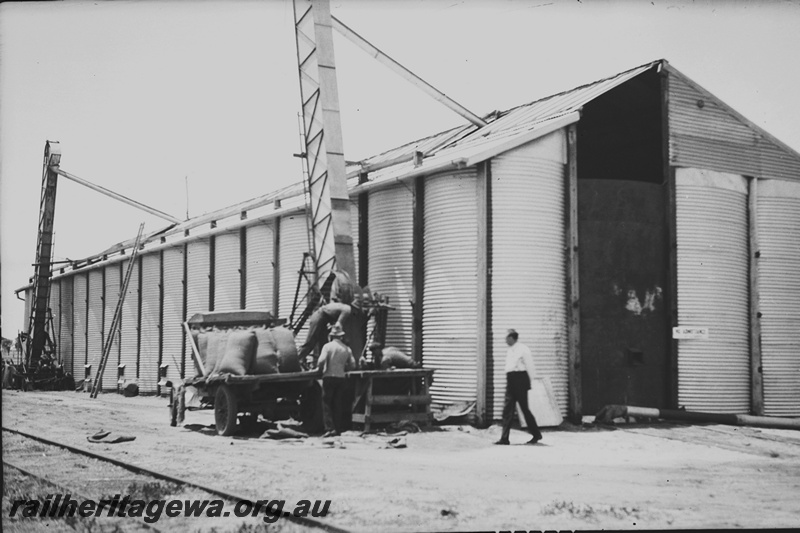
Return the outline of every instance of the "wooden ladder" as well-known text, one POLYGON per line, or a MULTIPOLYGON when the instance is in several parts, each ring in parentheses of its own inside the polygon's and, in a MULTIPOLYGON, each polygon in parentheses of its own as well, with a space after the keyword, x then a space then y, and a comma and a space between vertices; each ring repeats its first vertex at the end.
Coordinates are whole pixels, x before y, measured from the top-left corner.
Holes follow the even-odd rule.
POLYGON ((102 379, 113 342, 119 328, 124 300, 128 290, 130 280, 138 253, 141 239, 145 223, 141 223, 139 229, 131 255, 121 291, 112 321, 108 334, 105 341, 101 360, 92 388, 90 395, 91 398, 96 398, 100 388, 102 379))

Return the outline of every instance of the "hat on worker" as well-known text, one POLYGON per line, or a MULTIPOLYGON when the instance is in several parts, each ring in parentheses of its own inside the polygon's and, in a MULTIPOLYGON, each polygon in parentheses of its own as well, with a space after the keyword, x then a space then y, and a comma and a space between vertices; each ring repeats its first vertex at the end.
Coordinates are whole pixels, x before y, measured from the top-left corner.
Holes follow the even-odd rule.
POLYGON ((518 337, 518 333, 515 329, 511 328, 507 330, 507 332, 506 337, 511 336, 515 338, 516 340, 518 337))
POLYGON ((330 336, 335 337, 343 337, 345 334, 342 328, 339 324, 334 324, 331 329, 329 333, 330 336))

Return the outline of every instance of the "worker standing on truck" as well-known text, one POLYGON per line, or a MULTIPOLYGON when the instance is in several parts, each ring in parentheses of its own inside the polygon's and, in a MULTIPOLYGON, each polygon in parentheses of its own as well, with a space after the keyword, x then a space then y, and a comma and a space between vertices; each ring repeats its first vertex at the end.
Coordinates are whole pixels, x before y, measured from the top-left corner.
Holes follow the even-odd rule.
POLYGON ((503 412, 503 428, 501 438, 494 444, 503 445, 508 445, 510 431, 513 419, 515 405, 519 404, 527 425, 527 429, 533 437, 527 444, 535 444, 543 438, 535 419, 529 408, 528 401, 528 395, 534 375, 534 367, 532 354, 529 348, 518 341, 518 332, 513 329, 509 329, 506 338, 506 342, 509 347, 507 351, 505 367, 507 379, 505 401, 503 412))
POLYGON ((346 372, 355 368, 355 360, 351 350, 344 341, 344 332, 339 324, 334 324, 329 335, 331 340, 323 347, 318 363, 318 367, 322 373, 323 415, 325 431, 324 437, 336 436, 341 434, 346 380, 346 372))

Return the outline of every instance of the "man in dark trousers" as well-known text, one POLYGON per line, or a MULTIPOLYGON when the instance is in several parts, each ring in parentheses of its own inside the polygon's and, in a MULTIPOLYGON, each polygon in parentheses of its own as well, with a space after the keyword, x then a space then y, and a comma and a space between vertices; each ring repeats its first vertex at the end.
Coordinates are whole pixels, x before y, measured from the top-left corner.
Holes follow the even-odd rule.
POLYGON ((513 329, 509 329, 506 338, 506 342, 509 346, 506 357, 505 369, 507 378, 505 401, 503 413, 503 428, 501 438, 494 444, 503 445, 509 445, 509 436, 514 414, 515 405, 519 404, 525 419, 528 431, 532 434, 532 439, 527 444, 535 444, 542 439, 542 435, 528 405, 528 394, 534 374, 534 367, 532 355, 529 348, 518 341, 518 333, 513 329))
POLYGON ((334 324, 329 334, 331 339, 322 349, 318 363, 318 367, 322 373, 323 415, 325 430, 324 437, 336 436, 341 433, 346 377, 346 372, 355 368, 355 360, 351 350, 344 342, 343 338, 345 334, 339 324, 334 324))

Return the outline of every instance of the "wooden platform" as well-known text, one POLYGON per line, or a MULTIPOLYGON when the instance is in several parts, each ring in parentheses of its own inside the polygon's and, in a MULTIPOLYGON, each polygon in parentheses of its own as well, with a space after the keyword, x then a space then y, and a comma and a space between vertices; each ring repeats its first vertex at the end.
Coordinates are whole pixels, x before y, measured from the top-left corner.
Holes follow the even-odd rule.
POLYGON ((364 431, 369 431, 373 423, 387 423, 405 421, 418 422, 425 426, 431 424, 432 416, 430 409, 431 399, 429 391, 434 370, 430 369, 398 369, 394 370, 366 371, 355 371, 347 373, 348 378, 355 380, 355 396, 352 408, 352 422, 364 425, 364 431), (408 394, 376 394, 376 389, 380 389, 380 380, 392 380, 408 390, 408 394), (391 408, 384 412, 383 407, 391 408), (376 407, 378 412, 374 412, 376 407))

